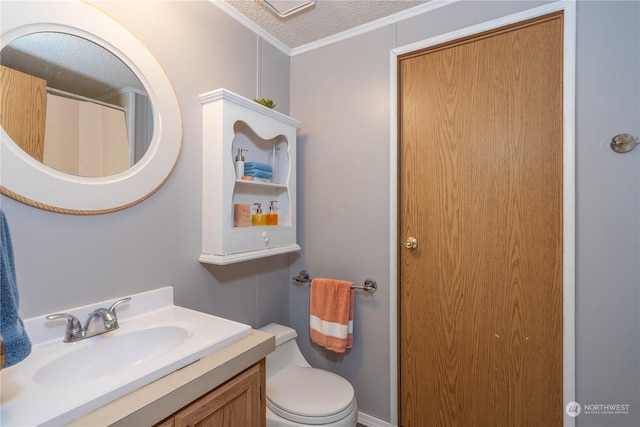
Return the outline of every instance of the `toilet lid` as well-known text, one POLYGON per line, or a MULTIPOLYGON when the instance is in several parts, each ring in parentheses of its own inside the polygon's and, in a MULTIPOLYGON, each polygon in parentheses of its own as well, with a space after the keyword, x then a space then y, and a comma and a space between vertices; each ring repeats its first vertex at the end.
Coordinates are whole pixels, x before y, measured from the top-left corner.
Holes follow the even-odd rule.
POLYGON ((325 424, 339 420, 348 415, 355 406, 354 391, 350 383, 342 377, 327 371, 315 368, 296 366, 289 366, 267 381, 267 406, 276 414, 291 421, 309 424, 325 424))

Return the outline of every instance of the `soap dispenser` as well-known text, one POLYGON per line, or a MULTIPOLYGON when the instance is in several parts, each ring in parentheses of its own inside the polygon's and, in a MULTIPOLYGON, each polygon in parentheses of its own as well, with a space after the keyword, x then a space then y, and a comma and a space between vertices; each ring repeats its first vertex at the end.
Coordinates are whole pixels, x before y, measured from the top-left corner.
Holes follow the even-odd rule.
POLYGON ((252 215, 251 220, 252 218, 252 225, 255 226, 263 226, 267 225, 266 221, 266 217, 267 216, 262 213, 261 203, 254 203, 257 207, 256 213, 252 215))
POLYGON ((269 212, 265 215, 266 217, 266 225, 271 226, 277 226, 278 224, 278 215, 276 211, 275 212, 275 208, 274 204, 278 202, 276 200, 272 200, 271 202, 270 200, 270 207, 269 212))
POLYGON ((242 153, 243 151, 247 151, 249 150, 245 149, 238 148, 238 153, 235 159, 236 179, 241 179, 244 175, 244 169, 245 171, 244 162, 245 159, 242 153))

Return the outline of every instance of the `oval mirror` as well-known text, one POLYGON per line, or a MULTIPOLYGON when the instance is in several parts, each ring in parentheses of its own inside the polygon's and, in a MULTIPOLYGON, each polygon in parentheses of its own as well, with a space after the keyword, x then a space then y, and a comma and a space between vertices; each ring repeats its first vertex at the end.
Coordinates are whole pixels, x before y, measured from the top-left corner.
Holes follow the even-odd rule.
POLYGON ((29 155, 44 164, 57 170, 74 175, 93 177, 110 176, 127 170, 143 157, 149 145, 153 128, 153 110, 144 86, 132 71, 117 57, 103 47, 81 37, 64 33, 45 32, 28 34, 13 41, 3 48, 0 54, 0 81, 5 90, 2 99, 0 123, 12 140, 29 155))
POLYGON ((0 2, 2 35, 1 55, 3 96, 0 112, 2 127, 0 162, 0 190, 3 194, 35 207, 63 213, 92 214, 111 212, 129 207, 149 197, 168 179, 179 156, 182 137, 181 113, 173 88, 162 68, 142 43, 120 24, 96 8, 83 2, 0 2))
POLYGON ((3 96, 0 123, 13 142, 38 161, 59 171, 79 176, 94 177, 110 176, 127 170, 143 157, 150 143, 153 127, 152 107, 144 86, 131 70, 117 57, 102 47, 86 39, 66 33, 43 32, 28 34, 10 42, 0 53, 0 81, 3 87, 8 87, 3 96))

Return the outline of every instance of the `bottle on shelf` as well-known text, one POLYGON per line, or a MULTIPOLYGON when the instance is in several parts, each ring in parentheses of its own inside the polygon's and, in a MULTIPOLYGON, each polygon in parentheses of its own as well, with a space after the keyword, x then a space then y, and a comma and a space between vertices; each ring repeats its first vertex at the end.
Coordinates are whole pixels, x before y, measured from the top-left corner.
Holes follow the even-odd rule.
POLYGON ((276 211, 275 212, 275 208, 274 204, 278 202, 276 200, 272 200, 271 202, 270 200, 270 207, 269 212, 265 215, 266 219, 266 225, 271 226, 277 226, 278 224, 278 215, 276 211))
POLYGON ((249 227, 251 224, 251 210, 249 204, 234 204, 234 227, 249 227))
POLYGON ((266 221, 266 217, 267 216, 262 213, 261 203, 254 203, 253 205, 257 206, 257 208, 256 213, 253 214, 251 218, 252 226, 263 226, 267 225, 266 221))
POLYGON ((268 157, 268 163, 272 168, 272 173, 271 182, 275 183, 279 183, 278 170, 278 159, 277 155, 278 147, 275 145, 273 145, 268 157))
POLYGON ((244 151, 249 151, 246 149, 238 148, 238 153, 235 159, 236 180, 237 179, 241 179, 244 175, 244 166, 245 162, 244 161, 245 159, 242 153, 244 151))

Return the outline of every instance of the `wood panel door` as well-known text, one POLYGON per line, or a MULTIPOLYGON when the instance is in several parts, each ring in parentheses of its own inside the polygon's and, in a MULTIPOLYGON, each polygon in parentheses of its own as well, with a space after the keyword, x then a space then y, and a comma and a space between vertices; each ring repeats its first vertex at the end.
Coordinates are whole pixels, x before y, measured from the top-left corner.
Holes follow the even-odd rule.
POLYGON ((42 79, 2 66, 0 66, 0 118, 0 124, 17 145, 39 162, 43 162, 46 112, 47 101, 46 96, 46 81, 42 79))
POLYGON ((563 137, 562 105, 563 41, 563 14, 557 13, 399 57, 399 223, 400 420, 403 427, 444 426, 560 426, 563 420, 562 373, 563 320, 562 305, 563 228, 562 159, 563 137), (418 242, 414 249, 405 248, 404 243, 411 236, 418 242))

